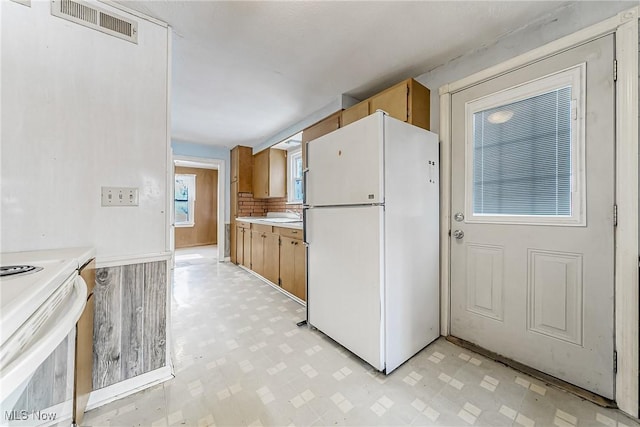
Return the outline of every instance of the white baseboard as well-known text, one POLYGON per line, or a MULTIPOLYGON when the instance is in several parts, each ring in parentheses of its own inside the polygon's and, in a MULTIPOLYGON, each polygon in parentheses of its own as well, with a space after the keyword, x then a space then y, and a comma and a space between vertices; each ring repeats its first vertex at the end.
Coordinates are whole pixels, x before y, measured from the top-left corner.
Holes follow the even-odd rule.
POLYGON ((161 368, 157 369, 100 389, 92 391, 89 398, 86 411, 102 406, 106 404, 159 384, 174 377, 171 366, 166 366, 161 368))

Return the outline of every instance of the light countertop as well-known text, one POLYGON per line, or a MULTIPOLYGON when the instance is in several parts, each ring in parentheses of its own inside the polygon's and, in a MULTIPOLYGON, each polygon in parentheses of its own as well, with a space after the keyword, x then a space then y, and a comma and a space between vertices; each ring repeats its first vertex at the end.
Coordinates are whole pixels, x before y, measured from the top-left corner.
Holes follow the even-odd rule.
POLYGON ((2 326, 0 339, 4 340, 10 336, 58 287, 75 274, 78 269, 95 256, 95 248, 67 248, 53 250, 0 253, 0 262, 1 266, 18 265, 31 265, 44 268, 40 271, 23 275, 4 277, 0 279, 0 319, 2 326))
MULTIPOLYGON (((303 230, 303 221, 283 222, 286 218, 270 217, 238 217, 235 221, 240 221, 263 225, 275 226, 278 227, 296 229, 303 230)), ((286 220, 291 221, 291 218, 287 218, 286 220)))

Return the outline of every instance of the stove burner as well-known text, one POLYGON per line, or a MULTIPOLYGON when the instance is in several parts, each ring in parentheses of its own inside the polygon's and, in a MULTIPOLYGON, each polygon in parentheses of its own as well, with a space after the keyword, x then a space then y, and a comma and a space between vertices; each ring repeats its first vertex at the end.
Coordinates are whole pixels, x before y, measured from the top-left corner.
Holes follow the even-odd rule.
POLYGON ((38 267, 27 265, 16 265, 14 266, 4 266, 0 267, 0 277, 10 276, 23 274, 34 273, 42 270, 42 267, 38 267))

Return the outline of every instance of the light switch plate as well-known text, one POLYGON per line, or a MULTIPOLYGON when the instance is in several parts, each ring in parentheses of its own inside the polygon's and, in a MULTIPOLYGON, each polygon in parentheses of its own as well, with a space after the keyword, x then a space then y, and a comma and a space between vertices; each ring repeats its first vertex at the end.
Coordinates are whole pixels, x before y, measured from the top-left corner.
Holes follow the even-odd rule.
POLYGON ((122 187, 101 187, 101 194, 102 206, 138 206, 138 188, 122 187))

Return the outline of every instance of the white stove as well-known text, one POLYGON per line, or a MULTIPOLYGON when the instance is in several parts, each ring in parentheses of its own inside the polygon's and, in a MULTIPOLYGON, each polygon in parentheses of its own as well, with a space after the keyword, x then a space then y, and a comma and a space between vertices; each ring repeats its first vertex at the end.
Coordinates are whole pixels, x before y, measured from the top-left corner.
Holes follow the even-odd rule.
MULTIPOLYGON (((5 253, 0 254, 0 265, 13 274, 0 276, 0 384, 0 408, 2 414, 10 414, 16 410, 15 405, 25 389, 29 381, 38 368, 54 351, 63 340, 68 339, 72 343, 75 338, 75 326, 85 306, 87 297, 87 286, 77 272, 82 258, 89 258, 93 256, 93 248, 29 252, 5 253)), ((7 423, 12 426, 12 419, 2 419, 1 424, 7 423)), ((68 371, 73 372, 73 366, 68 371)))

